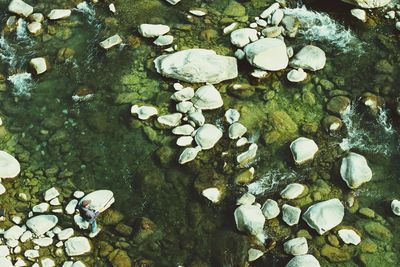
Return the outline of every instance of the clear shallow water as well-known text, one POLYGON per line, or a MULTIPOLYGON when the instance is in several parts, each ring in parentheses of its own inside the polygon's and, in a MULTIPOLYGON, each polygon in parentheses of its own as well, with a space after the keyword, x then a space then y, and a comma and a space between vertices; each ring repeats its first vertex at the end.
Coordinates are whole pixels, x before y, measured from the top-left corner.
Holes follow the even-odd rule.
MULTIPOLYGON (((194 188, 215 176, 228 182, 237 170, 221 171, 220 153, 228 147, 226 142, 190 167, 178 166, 175 162, 180 151, 174 147, 169 131, 151 130, 152 125, 145 123, 146 129, 129 115, 130 104, 116 104, 121 92, 126 92, 123 103, 142 102, 155 104, 165 110, 169 108, 169 97, 172 92, 168 83, 151 69, 151 60, 161 52, 152 46, 150 41, 140 40, 138 47, 112 51, 105 53, 97 46, 98 42, 117 32, 127 38, 132 35, 136 26, 132 21, 148 22, 149 18, 171 25, 184 22, 185 10, 195 5, 187 3, 181 6, 172 7, 154 4, 151 8, 153 16, 145 17, 136 11, 124 10, 117 17, 122 25, 104 24, 105 11, 99 7, 95 12, 86 5, 80 8, 71 18, 76 24, 69 39, 55 36, 47 42, 27 37, 19 30, 19 35, 9 35, 0 40, 1 68, 8 77, 25 71, 27 62, 33 56, 48 55, 51 60, 51 70, 40 77, 35 77, 29 88, 9 84, 12 89, 3 95, 1 111, 6 115, 5 123, 12 133, 18 136, 18 149, 30 152, 30 160, 22 165, 33 170, 46 169, 57 166, 59 171, 68 170, 73 172, 72 180, 76 187, 85 190, 108 188, 115 192, 117 199, 115 207, 124 213, 129 225, 143 215, 154 221, 160 234, 151 244, 139 244, 128 251, 137 258, 152 259, 156 266, 171 266, 199 261, 211 266, 221 266, 221 257, 218 246, 227 250, 224 262, 227 266, 235 266, 241 256, 235 249, 222 242, 223 238, 234 234, 233 240, 241 240, 243 236, 236 233, 232 214, 236 196, 247 189, 237 187, 227 182, 227 197, 221 205, 211 206, 194 188), (89 88, 94 96, 90 101, 77 103, 71 99, 75 91, 83 86, 89 88), (69 47, 75 50, 74 58, 63 62, 55 61, 58 50, 64 47, 69 47), (173 155, 171 161, 161 162, 156 152, 166 148, 173 155), (138 92, 132 100, 128 99, 131 92, 138 92), (134 16, 126 17, 128 12, 136 12, 134 16)), ((361 201, 378 210, 384 205, 378 199, 395 197, 398 191, 396 161, 398 157, 397 124, 388 132, 388 120, 383 118, 376 119, 357 117, 356 112, 344 119, 353 122, 338 136, 330 137, 318 136, 319 140, 331 138, 335 146, 344 138, 349 138, 353 149, 366 155, 374 171, 374 181, 357 191, 361 201)), ((362 39, 358 34, 359 30, 352 32, 328 16, 310 11, 304 13, 304 19, 312 23, 316 19, 325 27, 322 36, 311 25, 295 43, 304 39, 318 43, 324 50, 331 51, 326 69, 314 75, 331 80, 336 77, 344 77, 342 88, 357 97, 359 92, 374 80, 368 73, 375 64, 375 59, 385 58, 391 51, 382 49, 374 53, 375 48, 368 49, 369 58, 360 57, 359 51, 348 48, 354 40, 362 39), (347 68, 353 64, 361 65, 363 71, 347 68), (330 42, 334 42, 337 47, 331 50, 330 42)), ((287 143, 276 145, 263 145, 260 130, 253 129, 250 133, 260 146, 259 157, 255 165, 257 182, 262 185, 249 190, 269 198, 290 181, 307 180, 311 172, 310 168, 298 169, 293 166, 287 143)), ((233 53, 227 37, 220 37, 210 42, 198 39, 197 33, 206 28, 199 21, 188 41, 189 46, 213 47, 233 53), (219 42, 228 47, 224 50, 218 46, 219 42)), ((301 87, 288 85, 281 76, 283 93, 290 107, 301 87)), ((243 101, 224 94, 224 100, 230 104, 240 106, 252 101, 261 106, 265 106, 264 98, 256 94, 251 101, 243 101)), ((209 4, 221 12, 225 6, 226 1, 209 4)), ((139 9, 145 5, 128 2, 123 3, 139 9)), ((179 40, 189 33, 175 32, 179 40)), ((63 31, 63 25, 57 25, 57 31, 63 31)), ((211 113, 212 120, 221 115, 211 113)), ((306 116, 298 121, 308 121, 306 116)), ((261 85, 270 86, 267 81, 261 85)), ((51 181, 56 184, 62 181, 51 181)))

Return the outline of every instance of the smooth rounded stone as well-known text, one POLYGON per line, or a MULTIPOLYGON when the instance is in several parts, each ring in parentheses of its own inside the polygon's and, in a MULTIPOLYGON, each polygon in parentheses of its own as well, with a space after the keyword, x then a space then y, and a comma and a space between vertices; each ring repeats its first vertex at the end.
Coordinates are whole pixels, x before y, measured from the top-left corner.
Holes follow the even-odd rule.
POLYGON ((76 191, 73 193, 73 197, 78 199, 82 198, 85 194, 83 191, 76 191))
POLYGON ((175 127, 179 125, 181 123, 182 115, 181 113, 175 113, 171 114, 160 116, 157 119, 157 121, 161 124, 171 127, 175 127))
POLYGON ((290 149, 292 153, 295 163, 300 165, 308 161, 313 159, 315 155, 318 150, 318 146, 317 145, 313 140, 303 137, 299 137, 290 144, 290 149))
POLYGON ((230 124, 232 124, 238 121, 240 117, 240 112, 235 109, 228 109, 225 113, 225 117, 226 121, 230 124))
POLYGON ((70 215, 75 213, 75 210, 78 203, 78 200, 76 199, 72 199, 67 205, 65 209, 66 213, 70 215))
POLYGON ((221 197, 221 193, 219 189, 215 187, 211 187, 211 188, 204 189, 202 192, 202 195, 208 199, 213 203, 218 203, 220 201, 221 197))
POLYGON ((160 36, 165 34, 169 32, 170 31, 170 27, 166 25, 158 24, 141 24, 138 28, 140 34, 144 37, 151 38, 160 36))
POLYGON ((67 228, 63 230, 57 234, 58 239, 62 241, 68 239, 74 235, 74 231, 73 228, 67 228))
POLYGON ((20 224, 22 222, 22 218, 19 216, 13 216, 12 218, 12 222, 14 222, 16 224, 20 224))
POLYGON ((202 17, 208 14, 204 11, 202 10, 189 10, 189 14, 190 12, 191 14, 199 17, 202 17))
POLYGON ((253 235, 256 235, 262 233, 264 228, 265 218, 260 208, 254 205, 242 205, 235 209, 234 215, 237 228, 240 231, 244 231, 249 233, 253 235))
POLYGON ((399 21, 395 23, 395 27, 399 32, 400 30, 400 21, 399 21))
POLYGON ((60 214, 64 212, 63 211, 62 208, 55 208, 57 209, 52 209, 51 211, 52 213, 56 213, 60 214))
POLYGON ((189 119, 193 122, 198 126, 203 126, 205 122, 205 118, 201 111, 202 110, 196 110, 198 111, 190 112, 188 114, 189 119))
POLYGON ((320 69, 324 68, 326 61, 326 56, 324 51, 318 47, 312 45, 308 45, 304 47, 292 58, 290 62, 290 66, 294 68, 300 68, 312 71, 320 70, 320 69))
POLYGON ((25 229, 24 228, 17 225, 14 225, 4 232, 4 235, 3 235, 5 239, 10 240, 8 239, 18 240, 25 231, 25 229))
POLYGON ((287 47, 287 52, 288 58, 292 58, 294 54, 294 50, 293 47, 287 47))
POLYGON ((348 229, 342 229, 338 231, 338 234, 342 241, 346 244, 350 244, 357 245, 361 242, 361 238, 360 237, 354 230, 348 229))
POLYGON ((244 49, 246 57, 250 64, 254 66, 263 70, 272 71, 276 71, 280 70, 285 69, 288 65, 289 60, 286 51, 286 46, 284 42, 278 39, 272 38, 264 38, 247 45, 244 49))
POLYGON ((364 183, 370 181, 372 177, 372 172, 364 156, 358 154, 351 151, 347 156, 342 159, 340 170, 341 177, 345 181, 349 188, 354 189, 358 188, 360 186, 364 183))
POLYGON ((31 231, 28 230, 26 231, 21 235, 20 240, 23 244, 24 243, 29 240, 32 239, 33 235, 31 231))
POLYGON ((283 244, 284 250, 287 254, 294 255, 294 256, 303 255, 307 254, 308 250, 308 248, 307 239, 304 237, 299 237, 297 238, 292 239, 288 241, 287 241, 283 244))
POLYGON ((74 215, 74 221, 75 223, 79 228, 84 230, 89 228, 89 223, 83 218, 78 214, 74 215))
POLYGON ((158 110, 154 107, 148 106, 143 106, 139 107, 138 105, 133 105, 131 108, 131 114, 137 114, 138 118, 142 120, 146 120, 153 116, 157 115, 158 114, 158 110))
POLYGON ((366 11, 362 9, 351 9, 351 15, 363 22, 366 22, 367 18, 366 13, 366 11))
POLYGON ((286 266, 287 267, 321 267, 317 259, 312 255, 298 255, 300 256, 296 256, 290 260, 286 266))
POLYGON ((42 237, 44 238, 33 239, 32 242, 37 245, 41 247, 46 247, 50 246, 53 242, 53 239, 49 237, 42 237))
POLYGON ((260 18, 264 18, 263 19, 267 18, 277 10, 278 10, 280 6, 279 3, 273 3, 271 6, 266 9, 260 14, 260 18))
POLYGON ((192 99, 195 93, 194 94, 194 89, 190 87, 187 87, 175 92, 171 97, 172 100, 179 102, 188 100, 192 99))
POLYGON ((121 44, 123 40, 122 39, 118 34, 116 34, 102 41, 99 45, 103 48, 107 50, 117 45, 121 44))
POLYGON ((223 34, 226 35, 230 33, 237 28, 238 24, 237 22, 234 22, 232 23, 227 26, 223 28, 223 34))
POLYGON ((332 98, 331 98, 327 104, 327 110, 332 113, 340 116, 345 113, 349 110, 351 104, 351 100, 348 97, 344 96, 336 96, 332 98))
POLYGON ((59 227, 57 226, 52 229, 53 234, 57 234, 61 232, 63 230, 59 227))
POLYGON ((246 137, 242 137, 238 139, 236 143, 236 146, 239 147, 246 145, 248 143, 248 139, 246 137))
POLYGON ((251 74, 251 76, 258 79, 262 79, 267 77, 268 76, 268 72, 263 70, 257 69, 255 69, 251 74))
POLYGON ((39 256, 39 251, 35 249, 28 249, 30 250, 26 250, 24 253, 24 256, 29 259, 30 258, 32 259, 40 257, 39 256))
POLYGON ((31 34, 36 35, 38 34, 41 33, 42 29, 42 24, 38 22, 35 21, 30 23, 27 25, 28 32, 29 31, 31 34))
POLYGON ((223 101, 221 96, 218 90, 212 85, 206 85, 197 89, 192 99, 192 101, 195 107, 204 110, 210 110, 219 108, 223 106, 223 101))
POLYGON ((221 130, 215 126, 211 124, 205 124, 202 126, 197 130, 194 138, 196 143, 200 146, 202 150, 206 150, 210 149, 216 145, 216 144, 221 138, 223 134, 221 130))
POLYGON ((157 72, 166 77, 172 78, 192 83, 207 83, 214 84, 219 83, 222 81, 236 78, 238 75, 237 61, 235 57, 232 57, 217 55, 215 51, 204 49, 189 49, 187 50, 179 51, 169 55, 164 55, 157 57, 154 61, 157 72))
POLYGON ((193 110, 193 103, 189 101, 183 101, 177 104, 176 105, 176 110, 179 112, 183 113, 187 113, 192 110, 193 110))
POLYGON ((258 40, 257 30, 249 28, 242 28, 240 29, 234 30, 230 35, 230 39, 232 44, 240 48, 241 48, 254 41, 258 40))
POLYGON ((40 23, 44 21, 44 15, 41 13, 33 13, 29 16, 29 20, 32 22, 36 22, 40 23))
POLYGON ((14 254, 17 254, 21 253, 22 250, 21 245, 20 247, 19 245, 15 247, 13 251, 14 254))
POLYGON ((258 26, 262 27, 266 27, 268 25, 267 21, 266 21, 263 19, 257 19, 256 22, 258 26))
POLYGON ((0 259, 0 266, 3 267, 14 267, 14 266, 11 261, 8 258, 2 257, 0 259))
POLYGON ((163 36, 158 36, 156 40, 153 43, 158 46, 167 46, 172 44, 174 39, 175 38, 171 35, 161 35, 163 36))
POLYGON ((248 251, 248 261, 251 262, 256 260, 264 255, 265 254, 261 251, 257 249, 251 248, 248 251))
POLYGON ((67 18, 71 15, 71 10, 67 9, 52 9, 48 15, 48 18, 51 20, 57 20, 67 18))
POLYGON ((91 244, 87 237, 72 237, 65 242, 65 252, 66 252, 68 256, 78 256, 82 255, 91 251, 91 244))
POLYGON ((45 259, 41 259, 41 266, 44 267, 54 267, 56 266, 54 260, 53 260, 49 258, 43 258, 45 259))
POLYGON ((280 24, 284 16, 284 13, 282 9, 277 9, 273 14, 271 20, 271 24, 276 26, 280 24))
POLYGON ((297 69, 294 69, 288 72, 287 77, 287 79, 291 82, 299 82, 304 81, 307 77, 307 73, 301 68, 297 69))
POLYGON ((37 205, 35 205, 32 209, 33 212, 38 213, 43 213, 48 211, 50 206, 51 205, 45 202, 44 202, 42 203, 41 203, 37 205))
POLYGON ((344 206, 339 200, 335 198, 317 203, 310 206, 307 210, 303 215, 303 220, 306 221, 309 226, 317 231, 321 235, 335 227, 341 223, 343 219, 344 215, 344 206))
POLYGON ((172 129, 172 133, 176 135, 185 135, 189 136, 193 133, 195 129, 190 125, 189 124, 185 124, 185 125, 178 126, 172 129))
POLYGON ((61 205, 59 198, 55 198, 53 199, 48 203, 51 203, 49 204, 53 206, 57 206, 61 205))
POLYGON ((23 267, 27 266, 27 263, 22 259, 18 257, 17 256, 16 261, 14 264, 14 267, 23 267))
POLYGON ((251 205, 256 201, 256 197, 252 194, 247 192, 247 193, 244 194, 236 201, 236 205, 251 205))
POLYGON ((391 208, 393 213, 398 216, 400 216, 400 201, 396 199, 395 199, 393 200, 392 200, 391 204, 391 208))
POLYGON ((392 1, 388 0, 342 0, 342 1, 359 7, 368 9, 371 8, 375 8, 382 7, 390 3, 392 1))
POLYGON ((39 58, 35 58, 31 59, 29 63, 30 65, 34 70, 36 75, 43 74, 47 69, 47 64, 46 59, 42 57, 37 57, 39 58))
POLYGON ((20 165, 18 161, 11 155, 4 151, 0 151, 0 178, 15 178, 20 172, 20 165))
POLYGON ((274 26, 270 27, 268 27, 262 30, 263 37, 264 36, 270 38, 274 38, 279 36, 281 35, 283 31, 282 27, 274 26))
POLYGON ((182 136, 178 138, 176 142, 177 145, 183 147, 191 145, 193 141, 193 137, 189 136, 182 136))
POLYGON ((6 189, 3 184, 0 183, 0 195, 4 194, 6 191, 6 189))
POLYGON ((261 209, 263 214, 267 220, 269 220, 275 218, 280 214, 280 210, 278 204, 275 200, 269 199, 267 199, 264 203, 261 209))
POLYGON ((245 57, 246 56, 243 50, 241 49, 237 49, 234 54, 235 57, 239 60, 243 60, 245 57))
POLYGON ((5 257, 9 255, 10 255, 10 253, 9 248, 5 245, 0 245, 0 259, 1 257, 5 257))
POLYGON ((59 196, 60 194, 56 188, 54 187, 51 188, 45 191, 44 196, 45 201, 49 201, 59 196))
POLYGON ((98 211, 102 209, 103 211, 109 208, 115 201, 114 195, 112 191, 108 190, 97 190, 88 194, 79 201, 79 204, 86 200, 90 200, 91 201, 90 206, 91 209, 98 211))
POLYGON ((289 200, 298 198, 304 191, 305 190, 305 186, 301 184, 297 183, 293 183, 288 185, 280 192, 281 197, 284 199, 289 199, 289 200))
POLYGON ((75 261, 71 267, 86 267, 86 266, 83 262, 79 261, 76 261, 76 263, 75 261))
POLYGON ((240 138, 247 132, 247 128, 245 126, 238 122, 234 122, 236 123, 231 124, 228 131, 229 131, 229 138, 232 139, 236 139, 240 138))
POLYGON ((244 167, 250 163, 251 161, 255 159, 258 148, 258 145, 254 143, 250 145, 248 150, 238 155, 236 159, 240 167, 244 167))
POLYGON ((108 7, 110 11, 114 14, 117 12, 116 9, 115 5, 112 3, 111 4, 110 3, 108 7))
POLYGON ((195 159, 198 153, 199 152, 201 151, 201 147, 199 145, 198 147, 192 148, 193 147, 187 148, 181 153, 181 154, 178 161, 180 165, 181 164, 184 164, 191 161, 195 159))
POLYGON ((53 238, 55 235, 53 231, 53 230, 46 232, 46 236, 51 237, 49 238, 53 238))
POLYGON ((57 216, 53 215, 38 215, 36 216, 31 218, 27 220, 26 225, 36 236, 40 236, 44 234, 48 231, 55 227, 58 222, 58 220, 57 216))
POLYGON ((285 204, 282 207, 282 218, 285 223, 290 226, 292 226, 298 224, 300 218, 301 210, 300 208, 295 207, 285 204))
POLYGON ((12 0, 8 6, 8 11, 15 14, 22 16, 27 17, 33 13, 33 7, 21 0, 12 0))

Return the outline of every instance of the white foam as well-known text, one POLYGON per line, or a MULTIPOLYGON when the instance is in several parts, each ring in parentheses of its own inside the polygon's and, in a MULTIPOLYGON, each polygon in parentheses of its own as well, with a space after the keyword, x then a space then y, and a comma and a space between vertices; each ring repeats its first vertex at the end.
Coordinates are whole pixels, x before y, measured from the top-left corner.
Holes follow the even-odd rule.
POLYGON ((14 95, 19 96, 25 96, 30 95, 30 89, 32 88, 33 84, 32 76, 30 73, 24 72, 25 73, 20 73, 12 75, 8 77, 8 81, 13 85, 13 89, 12 91, 14 95))
POLYGON ((88 21, 91 25, 95 20, 96 19, 95 17, 96 13, 94 7, 86 2, 82 2, 78 4, 74 10, 75 10, 82 13, 87 15, 88 19, 88 21))
POLYGON ((248 192, 254 195, 261 195, 267 193, 272 192, 276 190, 281 181, 283 181, 283 183, 287 183, 289 181, 298 180, 299 178, 299 174, 293 171, 284 172, 280 170, 270 170, 257 180, 247 186, 248 190, 248 192))

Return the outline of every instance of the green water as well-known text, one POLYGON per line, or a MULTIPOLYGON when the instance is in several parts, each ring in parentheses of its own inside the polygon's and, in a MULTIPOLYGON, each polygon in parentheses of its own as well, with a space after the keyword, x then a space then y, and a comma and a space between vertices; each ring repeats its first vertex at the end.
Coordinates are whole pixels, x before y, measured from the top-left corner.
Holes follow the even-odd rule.
MULTIPOLYGON (((105 188, 114 191, 116 198, 114 209, 124 215, 123 223, 134 228, 134 234, 122 237, 111 224, 94 242, 95 252, 89 264, 96 266, 110 266, 108 258, 100 253, 100 242, 107 241, 115 248, 121 248, 128 252, 134 266, 244 266, 251 241, 246 235, 237 231, 233 219, 236 198, 247 189, 233 184, 234 177, 241 171, 234 165, 234 157, 240 150, 225 137, 211 150, 200 154, 196 160, 186 166, 176 164, 180 151, 169 131, 161 129, 150 120, 142 123, 130 115, 130 104, 154 104, 163 114, 174 111, 169 98, 173 91, 171 86, 174 81, 163 78, 155 72, 151 61, 162 52, 149 41, 139 37, 136 29, 139 23, 164 23, 169 25, 179 49, 199 47, 213 49, 220 54, 233 55, 235 49, 230 45, 229 37, 221 34, 221 29, 232 21, 242 21, 246 18, 227 18, 222 14, 229 1, 185 1, 174 7, 157 0, 120 0, 115 2, 118 12, 114 17, 108 12, 106 3, 99 3, 94 8, 96 14, 90 22, 87 15, 77 11, 67 20, 49 24, 45 33, 24 41, 18 40, 13 33, 3 35, 17 52, 17 64, 11 68, 4 60, 0 65, 1 74, 5 76, 25 71, 30 57, 46 56, 52 68, 43 75, 33 78, 34 83, 27 94, 14 95, 12 84, 7 83, 7 90, 0 93, 0 109, 5 129, 1 131, 2 148, 15 155, 22 164, 22 173, 16 183, 6 183, 7 193, 3 205, 11 206, 11 213, 26 212, 29 208, 19 204, 15 196, 20 192, 30 192, 36 203, 44 190, 57 185, 67 195, 77 189, 88 191, 105 188), (224 201, 214 206, 198 192, 211 185, 224 189, 224 201), (97 44, 115 33, 123 37, 125 45, 104 53, 97 44), (92 99, 82 102, 72 101, 72 95, 80 88, 89 88, 94 95, 92 99), (192 7, 202 7, 210 13, 204 18, 186 19, 186 11, 192 7), (60 48, 72 48, 75 52, 73 58, 68 60, 56 60, 60 48), (140 232, 140 222, 144 216, 152 221, 151 232, 148 236, 140 232), (221 153, 226 151, 228 155, 221 158, 221 153)), ((217 85, 224 98, 224 109, 206 113, 207 121, 217 122, 227 108, 236 107, 242 114, 241 122, 249 129, 249 135, 260 147, 255 167, 257 179, 279 170, 276 180, 276 186, 256 198, 262 204, 266 198, 279 198, 277 192, 290 181, 301 180, 312 190, 320 190, 322 182, 328 183, 330 190, 322 199, 337 197, 343 200, 348 191, 337 172, 342 153, 337 146, 346 135, 346 129, 333 136, 326 133, 318 124, 326 113, 325 104, 334 92, 318 87, 321 79, 332 81, 337 89, 344 91, 355 100, 365 91, 371 91, 386 98, 389 117, 394 133, 389 134, 380 127, 366 132, 371 141, 363 141, 367 146, 352 149, 366 156, 374 174, 373 180, 355 192, 360 207, 369 207, 380 215, 370 220, 357 213, 346 212, 343 224, 360 229, 363 238, 371 238, 363 229, 365 223, 374 220, 383 224, 392 232, 392 237, 384 240, 371 237, 379 248, 373 253, 363 253, 357 248, 343 248, 351 257, 337 264, 320 255, 321 241, 302 221, 297 227, 289 228, 277 220, 265 225, 269 236, 277 242, 276 247, 250 266, 283 266, 290 258, 284 255, 282 247, 283 240, 296 234, 298 230, 307 229, 313 236, 309 252, 316 255, 322 266, 362 266, 363 258, 359 255, 366 254, 370 266, 397 266, 400 260, 395 252, 400 248, 397 239, 399 229, 397 221, 391 214, 389 200, 399 196, 397 118, 394 113, 398 92, 396 86, 399 82, 399 35, 394 33, 394 27, 381 18, 376 18, 378 26, 367 26, 356 23, 345 14, 351 8, 345 5, 339 9, 315 5, 316 9, 331 10, 333 17, 348 26, 363 45, 345 53, 327 42, 310 41, 300 36, 290 42, 298 49, 306 43, 317 44, 327 52, 327 66, 322 70, 311 74, 312 79, 305 84, 291 85, 286 80, 286 73, 273 74, 267 80, 257 81, 248 76, 252 67, 245 63, 240 63, 238 79, 217 85), (311 136, 320 146, 319 157, 311 164, 298 169, 293 164, 287 144, 299 135, 311 136), (265 134, 274 130, 272 114, 277 110, 286 112, 297 126, 292 132, 282 133, 277 141, 267 144, 265 134), (250 83, 255 91, 245 95, 235 96, 228 90, 231 83, 250 83), (378 74, 375 68, 376 62, 386 58, 394 68, 392 73, 378 74), (388 144, 386 148, 378 151, 370 150, 376 144, 388 144)), ((254 17, 267 7, 266 2, 255 1, 241 1, 247 15, 254 17)), ((59 1, 55 3, 38 3, 36 7, 46 14, 51 8, 74 7, 77 1, 59 1)), ((374 117, 364 116, 359 129, 368 129, 379 123, 374 117)), ((296 203, 303 207, 316 201, 310 197, 296 203)), ((2 13, 2 22, 8 14, 2 13)), ((364 113, 360 107, 356 113, 364 113)))

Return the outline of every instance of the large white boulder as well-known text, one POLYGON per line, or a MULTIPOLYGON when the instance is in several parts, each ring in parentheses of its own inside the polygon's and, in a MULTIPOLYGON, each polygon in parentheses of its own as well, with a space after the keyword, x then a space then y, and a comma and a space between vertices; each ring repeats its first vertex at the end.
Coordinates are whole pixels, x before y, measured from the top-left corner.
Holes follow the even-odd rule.
POLYGON ((70 16, 71 14, 71 10, 69 9, 52 9, 48 15, 48 18, 51 20, 57 20, 66 18, 70 16))
POLYGON ((347 156, 342 159, 340 170, 341 177, 345 181, 349 188, 353 189, 357 188, 366 182, 370 181, 372 177, 372 172, 364 156, 358 154, 351 151, 347 156))
POLYGON ((292 153, 294 160, 296 164, 302 164, 308 161, 313 159, 315 155, 318 150, 318 146, 317 145, 313 140, 303 137, 299 137, 290 144, 290 149, 292 153))
POLYGON ((8 11, 16 14, 22 16, 27 17, 33 13, 33 7, 21 0, 12 0, 9 5, 8 7, 8 11))
POLYGON ((288 66, 289 61, 286 50, 287 49, 285 43, 281 40, 273 38, 264 38, 247 45, 244 50, 246 57, 250 64, 254 66, 263 70, 276 71, 284 69, 288 66))
POLYGON ((296 256, 290 260, 286 266, 287 267, 321 267, 317 259, 312 255, 298 255, 300 256, 296 256))
POLYGON ((213 85, 209 84, 210 85, 205 85, 197 89, 192 99, 192 101, 195 107, 203 110, 207 110, 216 109, 222 106, 223 106, 223 101, 221 96, 219 92, 213 85))
POLYGON ((215 51, 204 49, 189 49, 181 51, 168 55, 164 55, 157 57, 154 61, 157 72, 166 77, 172 78, 192 83, 208 83, 215 84, 225 80, 236 78, 238 75, 237 62, 236 58, 232 57, 217 55, 215 51))
POLYGON ((140 34, 144 37, 146 37, 151 38, 160 36, 165 34, 169 32, 170 31, 170 27, 166 25, 158 24, 141 24, 138 29, 140 34))
POLYGON ((241 48, 254 41, 258 40, 257 30, 249 28, 242 28, 234 31, 230 34, 231 43, 236 46, 241 48))
POLYGON ((249 232, 250 234, 255 235, 262 233, 264 228, 265 218, 261 210, 258 206, 252 205, 243 205, 236 208, 236 209, 234 213, 235 220, 238 230, 243 231, 249 232))
POLYGON ((57 216, 53 215, 38 215, 36 216, 31 218, 27 220, 26 224, 29 229, 35 234, 38 236, 40 236, 55 227, 58 222, 58 220, 57 216))
POLYGON ((322 69, 325 65, 326 61, 326 56, 324 51, 318 47, 312 45, 308 45, 304 47, 292 58, 289 65, 295 68, 300 68, 308 70, 314 71, 322 69))
POLYGON ((73 237, 69 239, 65 242, 65 250, 68 256, 77 256, 82 255, 91 251, 91 244, 88 238, 79 236, 81 237, 73 237))
POLYGON ((85 196, 80 200, 79 204, 86 200, 90 200, 91 201, 90 206, 90 208, 97 211, 101 209, 105 210, 109 208, 115 201, 115 199, 112 191, 108 190, 98 190, 90 193, 85 196))
POLYGON ((18 161, 11 155, 4 151, 0 151, 0 178, 15 178, 20 172, 20 165, 18 161))
POLYGON ((342 1, 347 3, 352 4, 359 7, 368 9, 373 8, 383 7, 391 2, 390 0, 342 0, 342 1))
POLYGON ((310 227, 314 229, 321 235, 335 227, 341 223, 343 219, 344 215, 344 206, 339 200, 335 198, 317 203, 309 207, 305 213, 303 214, 303 218, 307 223, 310 227))
POLYGON ((215 145, 221 138, 223 134, 221 130, 215 126, 211 124, 205 124, 199 128, 196 132, 195 137, 195 142, 204 150, 210 149, 215 146, 215 145))
POLYGON ((283 246, 284 247, 284 251, 288 254, 296 256, 301 255, 307 254, 308 250, 308 246, 306 238, 302 237, 298 237, 285 242, 283 246))
POLYGON ((114 35, 108 38, 101 42, 100 41, 100 46, 106 50, 111 48, 122 43, 122 38, 117 34, 114 35))

